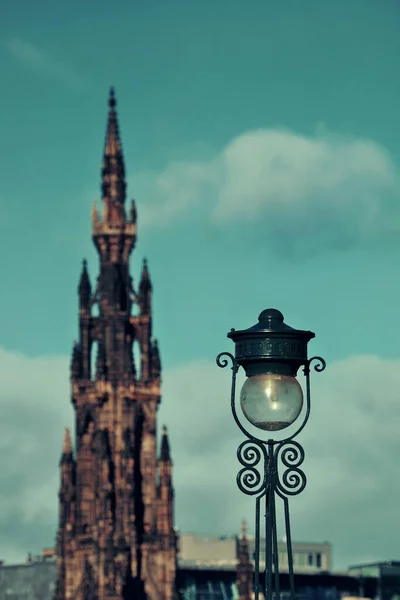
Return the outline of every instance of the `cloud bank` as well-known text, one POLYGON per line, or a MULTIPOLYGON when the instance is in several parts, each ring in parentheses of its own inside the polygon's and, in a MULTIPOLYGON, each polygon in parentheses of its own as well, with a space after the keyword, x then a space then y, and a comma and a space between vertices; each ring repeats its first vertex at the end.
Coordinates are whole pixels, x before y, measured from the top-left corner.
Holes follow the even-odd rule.
MULTIPOLYGON (((397 534, 392 524, 397 521, 400 480, 398 467, 400 408, 400 361, 383 359, 376 356, 356 356, 346 360, 332 363, 323 374, 316 374, 313 379, 313 406, 310 421, 300 440, 307 452, 304 467, 308 481, 305 491, 291 500, 293 539, 300 541, 329 541, 333 544, 335 568, 366 560, 399 558, 397 534)), ((42 547, 53 545, 57 526, 59 473, 58 467, 64 427, 73 425, 73 414, 69 399, 68 360, 63 358, 31 358, 0 350, 0 407, 2 417, 0 423, 0 557, 8 562, 24 560, 28 552, 39 553, 42 547)), ((230 373, 208 362, 195 362, 165 371, 159 425, 165 422, 169 426, 176 491, 176 523, 183 532, 235 534, 244 516, 252 528, 254 502, 237 489, 235 480, 238 469, 236 450, 242 438, 230 414, 229 399, 230 373)))
POLYGON ((0 426, 0 536, 0 558, 11 562, 25 559, 28 552, 40 552, 42 546, 53 543, 58 511, 57 500, 59 478, 58 469, 64 426, 72 424, 72 410, 68 401, 69 389, 68 359, 46 357, 32 358, 0 349, 0 408, 2 415, 0 426))
MULTIPOLYGON (((312 411, 309 423, 300 438, 306 452, 304 467, 308 482, 305 491, 291 500, 292 534, 296 541, 330 541, 333 545, 335 569, 366 560, 398 559, 398 542, 392 524, 396 519, 398 497, 400 493, 398 428, 400 421, 399 395, 400 360, 385 360, 375 356, 356 356, 332 363, 323 374, 314 374, 312 381, 312 411)), ((240 466, 236 459, 236 447, 243 439, 230 414, 229 397, 230 373, 207 363, 196 363, 165 373, 165 397, 161 412, 170 425, 172 450, 175 458, 175 480, 177 488, 177 524, 185 531, 193 529, 226 534, 238 531, 242 517, 247 517, 251 527, 254 517, 254 503, 237 489, 235 479, 240 466)))
POLYGON ((197 210, 204 213, 214 226, 225 230, 239 226, 261 235, 270 246, 280 252, 284 249, 305 254, 326 249, 345 248, 377 240, 400 231, 400 212, 398 198, 398 175, 390 156, 384 148, 370 140, 319 133, 313 138, 282 129, 261 129, 247 132, 233 139, 216 155, 207 161, 171 163, 161 174, 138 174, 134 186, 142 192, 143 200, 139 215, 146 226, 163 227, 180 219, 188 218, 197 210))

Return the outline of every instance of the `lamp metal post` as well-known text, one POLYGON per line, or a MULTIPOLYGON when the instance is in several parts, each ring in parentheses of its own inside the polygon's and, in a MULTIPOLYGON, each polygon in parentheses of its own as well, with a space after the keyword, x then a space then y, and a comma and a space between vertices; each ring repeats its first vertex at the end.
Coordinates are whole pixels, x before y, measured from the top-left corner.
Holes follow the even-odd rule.
POLYGON ((238 426, 247 438, 238 447, 237 456, 242 467, 237 476, 237 483, 240 490, 246 494, 255 496, 256 507, 255 532, 255 600, 259 598, 261 502, 265 501, 265 600, 280 599, 279 562, 276 511, 277 496, 283 503, 291 600, 295 600, 294 576, 289 507, 289 497, 299 494, 306 487, 306 476, 301 467, 305 454, 301 445, 294 438, 304 429, 310 414, 310 367, 313 362, 315 371, 322 372, 327 364, 321 357, 308 358, 307 347, 310 340, 316 336, 313 332, 294 329, 285 324, 283 314, 275 309, 266 309, 260 314, 258 323, 249 329, 238 331, 232 329, 227 335, 235 344, 235 355, 225 351, 216 358, 218 367, 226 367, 230 361, 232 370, 231 405, 233 416, 238 426), (236 377, 240 366, 244 369, 247 378, 240 392, 240 404, 245 418, 256 428, 264 432, 278 432, 295 423, 303 412, 303 418, 294 433, 283 439, 263 439, 249 432, 238 417, 236 409, 236 377), (299 368, 303 369, 305 380, 305 411, 302 387, 296 378, 299 368), (283 473, 279 472, 280 463, 284 468, 283 473))

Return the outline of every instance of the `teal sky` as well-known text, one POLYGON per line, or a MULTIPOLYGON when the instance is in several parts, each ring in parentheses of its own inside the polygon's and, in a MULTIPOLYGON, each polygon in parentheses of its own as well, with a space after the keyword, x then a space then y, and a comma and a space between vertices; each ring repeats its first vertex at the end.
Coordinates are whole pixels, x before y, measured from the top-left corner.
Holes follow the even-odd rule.
MULTIPOLYGON (((128 195, 138 201, 138 243, 132 259, 133 276, 138 278, 142 257, 147 255, 154 286, 155 334, 159 337, 164 369, 173 371, 197 361, 213 361, 216 354, 231 347, 225 332, 254 324, 261 309, 271 306, 281 309, 291 325, 316 331, 314 350, 333 363, 372 353, 383 360, 399 358, 397 320, 400 297, 400 215, 399 192, 400 142, 399 107, 400 9, 397 0, 302 0, 228 0, 123 2, 31 2, 16 0, 3 9, 0 21, 0 70, 2 74, 0 101, 0 253, 2 260, 0 306, 0 345, 4 351, 34 357, 67 357, 77 334, 77 286, 82 258, 88 257, 92 281, 97 275, 97 261, 91 240, 91 205, 100 195, 100 172, 110 84, 116 88, 120 126, 128 177, 128 195)), ((361 551, 342 550, 342 555, 357 561, 361 551)), ((379 552, 395 552, 389 544, 379 552)), ((54 390, 54 403, 62 403, 54 390)))

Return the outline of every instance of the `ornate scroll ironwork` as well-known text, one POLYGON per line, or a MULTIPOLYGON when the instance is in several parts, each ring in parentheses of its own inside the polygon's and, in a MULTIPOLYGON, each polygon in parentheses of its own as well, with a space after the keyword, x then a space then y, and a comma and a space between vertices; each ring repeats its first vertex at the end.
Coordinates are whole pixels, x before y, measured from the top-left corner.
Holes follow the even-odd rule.
POLYGON ((261 503, 265 501, 265 550, 264 587, 263 592, 266 600, 280 600, 279 561, 276 510, 276 501, 278 497, 283 503, 291 600, 295 600, 293 561, 289 507, 289 498, 302 492, 306 486, 307 481, 305 473, 301 468, 305 457, 304 449, 294 438, 301 432, 308 420, 310 413, 310 368, 313 362, 315 372, 322 372, 326 366, 325 360, 318 356, 310 359, 302 366, 305 377, 306 407, 302 422, 295 433, 282 440, 264 440, 253 435, 243 426, 238 417, 235 404, 236 378, 239 366, 232 354, 226 352, 218 355, 216 362, 219 367, 224 368, 230 363, 232 371, 231 406, 234 419, 247 438, 238 446, 237 457, 241 466, 237 476, 237 485, 242 492, 255 497, 256 507, 254 560, 255 564, 254 582, 255 600, 259 600, 260 587, 260 555, 261 503))

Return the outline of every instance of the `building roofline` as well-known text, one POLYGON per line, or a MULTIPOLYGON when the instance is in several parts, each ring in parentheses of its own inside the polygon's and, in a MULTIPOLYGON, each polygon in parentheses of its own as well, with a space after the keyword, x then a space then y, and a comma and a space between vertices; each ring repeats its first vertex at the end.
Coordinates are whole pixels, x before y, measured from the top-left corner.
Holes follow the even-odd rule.
POLYGON ((368 567, 381 566, 400 566, 400 561, 398 560, 388 560, 384 561, 375 561, 363 563, 358 564, 349 566, 348 569, 356 569, 368 567))

